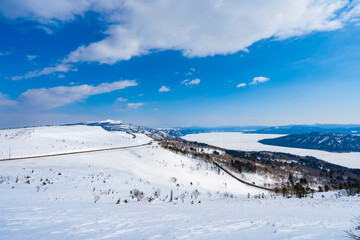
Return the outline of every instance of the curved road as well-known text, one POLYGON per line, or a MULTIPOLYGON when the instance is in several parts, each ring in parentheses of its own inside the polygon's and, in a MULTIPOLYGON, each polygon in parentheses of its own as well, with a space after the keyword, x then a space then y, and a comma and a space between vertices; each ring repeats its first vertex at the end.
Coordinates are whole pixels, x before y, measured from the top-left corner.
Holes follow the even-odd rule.
POLYGON ((31 159, 38 158, 44 158, 58 156, 72 155, 79 154, 96 152, 107 151, 116 150, 134 148, 149 145, 153 142, 151 140, 150 142, 142 144, 130 146, 118 147, 109 148, 90 150, 79 151, 73 152, 62 153, 52 154, 42 155, 23 157, 19 157, 3 159, 0 159, 0 161, 4 161, 21 160, 31 159))

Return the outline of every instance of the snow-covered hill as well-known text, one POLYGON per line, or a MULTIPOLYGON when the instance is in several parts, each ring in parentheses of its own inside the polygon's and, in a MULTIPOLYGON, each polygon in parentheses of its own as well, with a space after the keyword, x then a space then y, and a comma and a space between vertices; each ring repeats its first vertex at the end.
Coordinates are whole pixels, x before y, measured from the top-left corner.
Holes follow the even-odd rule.
POLYGON ((163 128, 152 128, 144 126, 140 126, 125 122, 121 121, 109 120, 103 120, 105 121, 89 122, 85 122, 73 124, 70 125, 77 125, 96 126, 100 126, 106 130, 111 131, 123 131, 131 133, 139 133, 144 134, 154 139, 177 138, 185 135, 186 134, 195 133, 195 130, 185 129, 163 128))
POLYGON ((351 134, 339 133, 326 133, 312 132, 314 133, 296 134, 292 134, 276 138, 266 139, 258 141, 263 144, 278 146, 290 147, 297 148, 312 149, 321 150, 331 152, 360 152, 360 136, 355 135, 351 134))
POLYGON ((12 157, 18 157, 58 153, 88 150, 115 147, 127 146, 141 144, 149 142, 150 138, 140 134, 135 135, 128 134, 125 132, 113 132, 107 131, 100 127, 80 126, 62 126, 40 127, 25 128, 4 130, 0 130, 0 159, 12 157))
MULTIPOLYGON (((325 199, 316 194, 314 199, 286 199, 279 196, 275 198, 265 191, 242 184, 210 163, 168 151, 154 142, 149 145, 108 151, 59 156, 37 159, 0 161, 0 239, 187 239, 233 239, 243 235, 247 239, 293 239, 305 233, 308 239, 339 239, 352 217, 350 214, 360 210, 359 198, 338 198, 332 193, 325 194, 325 199), (328 213, 330 205, 333 213, 328 213)), ((128 134, 124 132, 108 132, 98 126, 78 126, 44 127, 4 130, 0 131, 2 159, 8 157, 8 149, 11 148, 12 156, 28 156, 86 150, 120 146, 131 146, 147 143, 152 139, 142 134, 128 134)), ((250 181, 262 181, 261 176, 247 175, 250 181)))
MULTIPOLYGON (((29 182, 25 186, 32 190, 40 187, 40 191, 46 188, 46 198, 52 200, 58 198, 69 200, 81 198, 89 202, 94 201, 94 194, 101 195, 111 188, 111 194, 102 195, 100 202, 115 203, 119 198, 123 200, 129 197, 129 192, 134 188, 144 192, 145 196, 155 198, 154 193, 158 188, 161 193, 161 197, 155 201, 169 200, 172 189, 174 198, 183 198, 188 201, 199 194, 199 199, 208 199, 209 197, 222 198, 223 194, 230 195, 260 194, 259 190, 242 184, 224 173, 218 174, 217 169, 209 163, 176 154, 164 149, 155 143, 151 145, 111 151, 51 157, 46 159, 30 159, 26 160, 1 162, 0 174, 3 182, 16 185, 15 189, 23 183, 29 182), (74 190, 69 192, 69 187, 74 190)), ((56 126, 54 127, 45 127, 7 130, 0 131, 2 157, 8 157, 8 149, 11 148, 11 157, 17 157, 69 152, 120 146, 133 146, 149 142, 150 138, 141 134, 134 135, 123 132, 109 132, 99 127, 81 126, 56 126)))

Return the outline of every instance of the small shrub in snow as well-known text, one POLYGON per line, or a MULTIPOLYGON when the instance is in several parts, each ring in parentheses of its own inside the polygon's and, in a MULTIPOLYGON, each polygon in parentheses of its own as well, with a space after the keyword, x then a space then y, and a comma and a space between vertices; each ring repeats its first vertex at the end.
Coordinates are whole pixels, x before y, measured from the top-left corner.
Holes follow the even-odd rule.
POLYGON ((93 195, 94 197, 94 203, 98 203, 96 202, 100 200, 100 195, 93 194, 95 195, 93 195))
POLYGON ((187 196, 185 195, 187 194, 183 193, 178 197, 182 200, 183 203, 185 198, 187 196))
POLYGON ((154 196, 157 198, 161 197, 160 196, 160 189, 158 189, 154 192, 154 196))
POLYGON ((173 177, 169 180, 174 183, 178 180, 174 177, 173 177))
POLYGON ((130 191, 130 197, 133 199, 137 199, 135 200, 140 201, 144 198, 144 194, 143 192, 138 190, 139 189, 134 189, 130 191))
POLYGON ((192 199, 194 197, 196 200, 200 194, 200 193, 196 188, 196 190, 192 192, 191 197, 192 199))

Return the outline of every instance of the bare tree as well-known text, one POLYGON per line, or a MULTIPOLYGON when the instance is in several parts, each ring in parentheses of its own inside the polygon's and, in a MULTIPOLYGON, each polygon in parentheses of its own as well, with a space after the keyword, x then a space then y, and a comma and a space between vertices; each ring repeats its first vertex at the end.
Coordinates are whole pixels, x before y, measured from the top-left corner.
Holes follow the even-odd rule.
POLYGON ((353 224, 354 226, 350 229, 347 231, 346 232, 347 238, 355 240, 360 240, 360 216, 358 217, 357 217, 353 220, 353 224))

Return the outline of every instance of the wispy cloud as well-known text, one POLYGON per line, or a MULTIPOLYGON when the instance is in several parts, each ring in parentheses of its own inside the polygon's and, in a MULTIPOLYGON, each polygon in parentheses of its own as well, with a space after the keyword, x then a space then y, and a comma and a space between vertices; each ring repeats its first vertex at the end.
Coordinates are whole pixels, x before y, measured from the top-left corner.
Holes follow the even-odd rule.
POLYGON ((124 111, 135 110, 145 105, 147 103, 140 102, 138 103, 129 103, 124 106, 124 107, 117 109, 119 111, 124 111))
POLYGON ((125 102, 129 100, 121 97, 120 97, 115 100, 118 102, 125 102))
POLYGON ((188 85, 198 85, 200 83, 200 79, 199 78, 193 79, 191 79, 193 80, 187 79, 181 82, 181 84, 188 85))
POLYGON ((188 76, 193 74, 196 70, 196 69, 192 67, 188 70, 190 71, 185 75, 189 75, 188 76))
POLYGON ((62 86, 50 88, 32 89, 28 90, 21 94, 18 100, 23 106, 39 109, 51 109, 66 105, 75 102, 83 100, 93 95, 107 93, 122 89, 133 86, 137 86, 139 84, 133 80, 124 80, 122 81, 118 81, 111 83, 103 83, 99 85, 95 86, 85 84, 85 85, 67 87, 69 86, 62 86))
POLYGON ((140 107, 145 105, 146 104, 141 102, 139 103, 128 103, 127 106, 128 109, 136 109, 140 107))
POLYGON ((54 67, 47 67, 40 70, 37 70, 29 72, 22 76, 15 76, 10 79, 15 80, 20 80, 25 79, 42 76, 43 75, 47 75, 59 72, 66 72, 73 71, 77 71, 72 65, 68 64, 61 64, 63 63, 59 64, 54 67))
POLYGON ((245 83, 241 83, 239 84, 235 87, 239 88, 247 86, 247 84, 245 83))
POLYGON ((169 92, 170 90, 170 88, 165 86, 162 86, 159 90, 159 92, 169 92))
POLYGON ((270 80, 270 78, 261 76, 259 77, 254 77, 252 82, 248 84, 250 85, 254 85, 260 83, 266 82, 270 80))
POLYGON ((28 55, 26 56, 27 60, 29 60, 30 61, 35 59, 36 58, 38 57, 35 55, 28 55))

